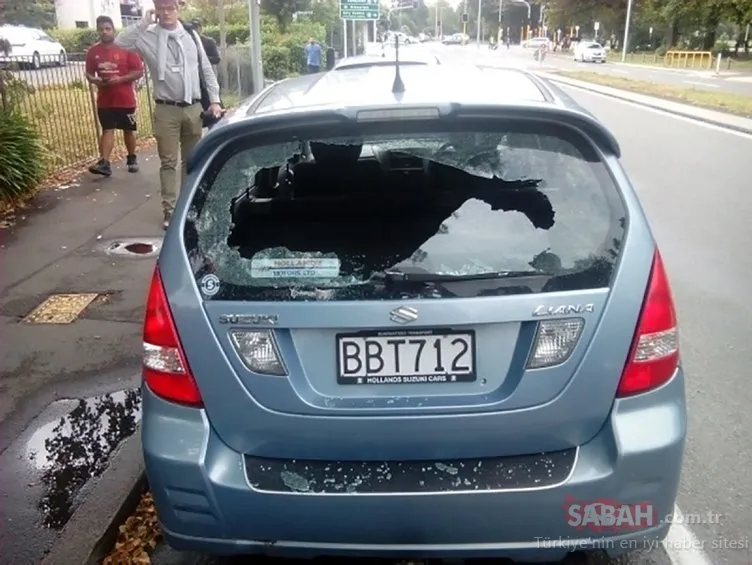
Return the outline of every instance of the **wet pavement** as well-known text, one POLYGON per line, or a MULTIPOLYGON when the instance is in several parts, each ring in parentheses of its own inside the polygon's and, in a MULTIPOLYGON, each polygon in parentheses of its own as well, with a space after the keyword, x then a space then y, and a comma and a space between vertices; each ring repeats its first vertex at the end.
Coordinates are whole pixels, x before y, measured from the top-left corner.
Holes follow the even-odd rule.
POLYGON ((79 505, 86 492, 105 470, 115 450, 135 431, 141 415, 141 401, 138 389, 129 389, 91 398, 57 400, 33 421, 25 433, 0 455, 0 490, 6 527, 0 530, 0 545, 3 549, 2 560, 8 563, 38 563, 47 551, 79 505), (13 513, 6 514, 7 509, 13 509, 13 513))
POLYGON ((0 230, 2 265, 0 287, 0 508, 0 564, 38 563, 59 537, 60 532, 93 487, 125 439, 134 433, 140 418, 139 378, 143 309, 148 285, 163 234, 158 185, 158 158, 147 151, 141 154, 141 174, 128 174, 121 163, 115 165, 112 178, 93 178, 86 174, 78 182, 42 193, 11 221, 4 221, 0 230))

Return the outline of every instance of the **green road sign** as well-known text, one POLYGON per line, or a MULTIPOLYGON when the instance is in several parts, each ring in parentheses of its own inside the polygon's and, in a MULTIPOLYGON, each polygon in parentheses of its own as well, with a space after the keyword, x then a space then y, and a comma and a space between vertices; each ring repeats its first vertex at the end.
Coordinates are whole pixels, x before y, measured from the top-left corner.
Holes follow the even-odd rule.
POLYGON ((363 21, 370 20, 378 20, 380 12, 379 0, 340 0, 340 18, 346 20, 359 20, 363 21))

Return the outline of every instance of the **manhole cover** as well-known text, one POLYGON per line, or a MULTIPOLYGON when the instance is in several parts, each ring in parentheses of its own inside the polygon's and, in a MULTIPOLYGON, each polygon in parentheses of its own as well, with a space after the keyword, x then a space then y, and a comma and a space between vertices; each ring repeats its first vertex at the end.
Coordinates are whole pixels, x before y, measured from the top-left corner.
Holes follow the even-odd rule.
POLYGON ((158 255, 162 243, 161 238, 145 237, 143 238, 132 238, 113 240, 99 243, 96 250, 105 252, 106 254, 115 255, 137 257, 150 257, 158 255))

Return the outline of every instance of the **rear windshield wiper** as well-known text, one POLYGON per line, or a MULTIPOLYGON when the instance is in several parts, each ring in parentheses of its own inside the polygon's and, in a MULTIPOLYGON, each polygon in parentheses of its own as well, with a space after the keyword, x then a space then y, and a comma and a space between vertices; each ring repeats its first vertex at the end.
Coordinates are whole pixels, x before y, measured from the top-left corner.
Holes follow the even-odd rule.
POLYGON ((540 276, 550 277, 554 274, 537 270, 521 270, 515 271, 511 270, 509 271, 499 271, 474 274, 462 274, 458 275, 429 273, 429 272, 406 273, 401 271, 387 271, 374 273, 370 281, 431 283, 434 282, 454 282, 502 279, 521 277, 540 276))

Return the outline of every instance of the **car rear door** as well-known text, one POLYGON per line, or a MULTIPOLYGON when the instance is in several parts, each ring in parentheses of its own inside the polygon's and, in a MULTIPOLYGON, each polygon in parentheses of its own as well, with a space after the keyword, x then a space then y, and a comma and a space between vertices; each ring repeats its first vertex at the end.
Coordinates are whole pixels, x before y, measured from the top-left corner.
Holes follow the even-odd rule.
POLYGON ((357 123, 312 114, 293 121, 275 117, 273 143, 260 136, 271 129, 250 122, 192 174, 192 187, 183 202, 184 228, 169 233, 159 260, 177 327, 213 427, 234 450, 265 456, 284 456, 303 443, 311 457, 408 458, 472 457, 554 451, 580 445, 596 435, 608 416, 631 343, 652 263, 653 241, 636 204, 605 135, 587 118, 544 114, 528 120, 466 112, 429 119, 384 121, 382 110, 357 123), (298 158, 301 137, 327 150, 336 168, 327 171, 326 150, 304 165, 298 158), (291 163, 296 172, 291 195, 277 193, 276 175, 291 163), (434 438, 446 437, 443 449, 434 438))

